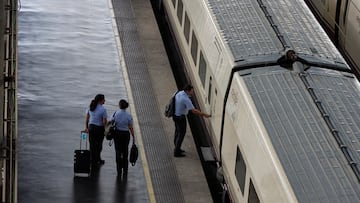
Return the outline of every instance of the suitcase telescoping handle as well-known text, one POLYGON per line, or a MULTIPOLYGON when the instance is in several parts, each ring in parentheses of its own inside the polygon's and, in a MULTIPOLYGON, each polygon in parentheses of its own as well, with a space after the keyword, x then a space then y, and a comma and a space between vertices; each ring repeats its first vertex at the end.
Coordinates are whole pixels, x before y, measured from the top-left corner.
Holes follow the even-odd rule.
POLYGON ((87 150, 87 143, 88 133, 84 131, 81 131, 80 142, 80 151, 81 149, 83 139, 85 142, 85 150, 87 150))

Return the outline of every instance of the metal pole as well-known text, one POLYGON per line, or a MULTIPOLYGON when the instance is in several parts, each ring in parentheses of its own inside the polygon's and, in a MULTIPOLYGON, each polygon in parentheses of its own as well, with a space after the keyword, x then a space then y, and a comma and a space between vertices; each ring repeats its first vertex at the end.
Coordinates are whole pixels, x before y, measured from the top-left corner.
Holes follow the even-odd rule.
POLYGON ((17 147, 17 98, 16 100, 17 82, 16 76, 17 68, 17 7, 17 0, 6 0, 0 2, 0 70, 2 74, 0 74, 0 104, 3 104, 0 108, 0 134, 0 142, 1 152, 0 163, 2 168, 1 193, 1 202, 17 202, 17 153, 16 155, 17 147))
MULTIPOLYGON (((3 123, 3 110, 5 101, 4 100, 4 87, 2 82, 0 85, 0 101, 2 105, 0 107, 0 161, 0 165, 2 170, 1 179, 1 202, 5 202, 6 186, 7 181, 6 180, 6 167, 5 163, 6 151, 6 142, 4 132, 3 123)), ((7 49, 5 45, 5 28, 7 17, 5 9, 5 5, 7 4, 7 1, 1 1, 0 4, 0 58, 0 73, 3 73, 5 70, 5 50, 7 49)), ((0 81, 4 81, 4 79, 3 74, 0 74, 0 81)))

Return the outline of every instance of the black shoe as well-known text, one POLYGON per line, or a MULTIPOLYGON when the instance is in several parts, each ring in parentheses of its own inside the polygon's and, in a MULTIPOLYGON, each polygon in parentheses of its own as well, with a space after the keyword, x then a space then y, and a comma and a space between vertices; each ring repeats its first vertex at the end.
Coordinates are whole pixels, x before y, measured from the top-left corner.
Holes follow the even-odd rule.
POLYGON ((174 154, 177 153, 182 154, 180 153, 185 153, 186 151, 182 149, 178 150, 174 149, 174 154))
POLYGON ((174 153, 174 157, 185 157, 186 155, 182 153, 174 153))

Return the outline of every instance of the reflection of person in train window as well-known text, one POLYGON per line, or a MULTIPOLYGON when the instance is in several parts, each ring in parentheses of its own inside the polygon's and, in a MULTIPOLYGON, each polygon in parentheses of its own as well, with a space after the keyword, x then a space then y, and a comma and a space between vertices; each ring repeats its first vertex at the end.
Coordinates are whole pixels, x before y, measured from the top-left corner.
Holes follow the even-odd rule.
POLYGON ((189 85, 186 85, 183 90, 178 92, 175 96, 175 112, 173 118, 173 120, 175 124, 175 129, 174 146, 175 144, 174 155, 176 157, 181 157, 185 156, 184 152, 186 152, 180 148, 184 139, 186 131, 186 115, 188 114, 188 110, 197 115, 206 117, 210 117, 211 115, 204 113, 199 110, 195 108, 190 99, 190 97, 193 93, 193 86, 189 85))

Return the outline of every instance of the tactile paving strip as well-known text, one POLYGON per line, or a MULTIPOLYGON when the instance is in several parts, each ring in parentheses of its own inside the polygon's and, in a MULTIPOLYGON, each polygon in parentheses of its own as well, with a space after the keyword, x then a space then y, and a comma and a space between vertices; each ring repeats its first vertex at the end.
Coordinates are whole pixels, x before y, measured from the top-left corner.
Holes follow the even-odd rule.
POLYGON ((184 199, 172 155, 173 154, 167 141, 165 131, 162 125, 161 119, 155 96, 152 94, 153 90, 150 77, 148 72, 144 54, 140 45, 133 11, 130 0, 112 0, 115 17, 123 50, 131 87, 143 141, 148 163, 155 196, 157 202, 184 202, 184 199))

